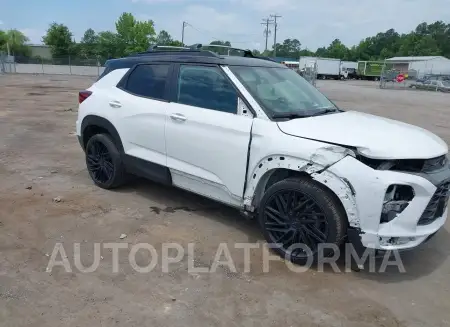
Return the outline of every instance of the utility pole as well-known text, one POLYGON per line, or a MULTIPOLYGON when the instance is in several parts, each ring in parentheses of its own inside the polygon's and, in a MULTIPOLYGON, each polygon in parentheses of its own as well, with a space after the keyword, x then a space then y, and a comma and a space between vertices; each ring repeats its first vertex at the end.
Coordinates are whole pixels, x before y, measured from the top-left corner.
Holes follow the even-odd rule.
POLYGON ((274 42, 273 49, 274 47, 274 52, 273 56, 276 57, 276 39, 278 26, 277 23, 277 18, 281 18, 282 16, 275 14, 276 15, 271 15, 269 16, 274 18, 274 42))
POLYGON ((267 19, 263 19, 261 25, 265 25, 264 36, 265 34, 265 51, 267 51, 268 43, 268 37, 270 33, 269 26, 269 25, 274 21, 269 18, 265 18, 267 19))
POLYGON ((188 23, 184 21, 183 20, 182 31, 182 40, 181 40, 183 47, 184 45, 184 35, 185 27, 186 27, 188 23))

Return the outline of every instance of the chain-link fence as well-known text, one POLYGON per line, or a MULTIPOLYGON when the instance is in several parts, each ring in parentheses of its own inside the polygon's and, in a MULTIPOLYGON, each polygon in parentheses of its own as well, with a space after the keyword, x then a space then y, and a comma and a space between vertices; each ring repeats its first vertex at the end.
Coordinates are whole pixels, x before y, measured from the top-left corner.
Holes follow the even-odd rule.
POLYGON ((300 60, 299 63, 298 73, 309 82, 313 85, 316 86, 317 74, 317 61, 312 59, 311 60, 307 59, 309 60, 300 60))
POLYGON ((420 69, 416 68, 420 65, 412 65, 411 62, 389 62, 385 61, 383 65, 380 78, 380 88, 385 89, 412 90, 418 90, 444 92, 450 92, 450 66, 447 71, 444 67, 444 69, 433 69, 432 67, 420 69))
POLYGON ((83 58, 70 56, 59 58, 46 58, 34 57, 12 56, 0 56, 0 69, 5 73, 30 74, 54 74, 75 75, 98 76, 103 72, 105 59, 97 58, 83 58))

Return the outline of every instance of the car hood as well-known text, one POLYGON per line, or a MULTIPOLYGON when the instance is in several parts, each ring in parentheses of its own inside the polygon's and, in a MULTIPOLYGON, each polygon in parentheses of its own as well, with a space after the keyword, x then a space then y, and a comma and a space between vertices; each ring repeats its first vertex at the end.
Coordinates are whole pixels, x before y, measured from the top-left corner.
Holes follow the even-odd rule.
POLYGON ((356 147, 361 154, 370 158, 379 159, 427 159, 437 157, 446 154, 448 150, 447 144, 436 135, 424 129, 397 121, 364 113, 353 111, 305 118, 294 119, 277 123, 282 132, 294 136, 347 146, 356 147))

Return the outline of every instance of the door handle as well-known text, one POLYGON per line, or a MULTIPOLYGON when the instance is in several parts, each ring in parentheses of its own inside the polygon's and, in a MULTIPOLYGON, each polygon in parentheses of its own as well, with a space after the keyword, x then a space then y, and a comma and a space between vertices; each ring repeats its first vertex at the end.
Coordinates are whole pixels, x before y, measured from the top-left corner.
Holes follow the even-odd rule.
POLYGON ((173 113, 175 114, 171 114, 170 117, 173 120, 182 122, 186 121, 187 118, 183 115, 179 113, 173 113))
POLYGON ((122 107, 122 105, 119 101, 113 100, 115 101, 110 101, 109 103, 110 107, 114 108, 118 108, 122 107))

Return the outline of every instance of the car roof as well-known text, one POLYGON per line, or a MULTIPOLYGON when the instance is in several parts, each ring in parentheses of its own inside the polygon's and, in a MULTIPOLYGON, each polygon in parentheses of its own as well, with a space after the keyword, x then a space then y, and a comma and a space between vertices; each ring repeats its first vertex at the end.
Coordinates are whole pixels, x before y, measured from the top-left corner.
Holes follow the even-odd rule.
POLYGON ((126 67, 130 67, 140 63, 160 62, 181 63, 194 63, 215 64, 233 66, 265 67, 280 68, 290 69, 284 65, 275 62, 269 59, 257 57, 225 56, 216 55, 208 51, 176 51, 162 52, 153 52, 135 54, 128 57, 115 59, 108 59, 104 65, 113 68, 126 67))

